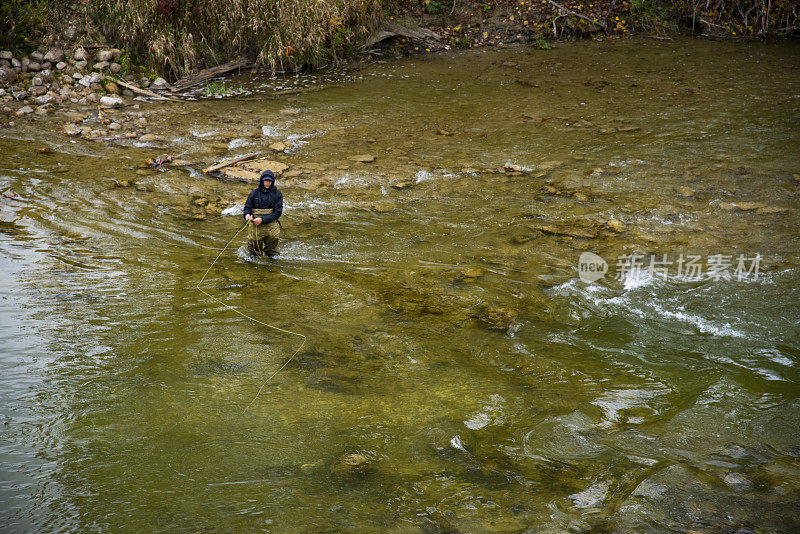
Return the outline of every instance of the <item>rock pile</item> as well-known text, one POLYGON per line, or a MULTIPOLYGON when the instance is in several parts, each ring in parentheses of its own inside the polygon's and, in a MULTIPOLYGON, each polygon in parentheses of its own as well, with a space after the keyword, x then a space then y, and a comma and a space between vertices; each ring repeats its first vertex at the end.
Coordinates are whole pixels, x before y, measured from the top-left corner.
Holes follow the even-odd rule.
POLYGON ((55 110, 60 105, 76 104, 81 105, 98 104, 103 107, 118 107, 126 104, 124 97, 131 98, 136 96, 133 90, 119 85, 110 79, 118 78, 133 88, 148 88, 152 90, 162 90, 168 88, 167 82, 161 77, 153 81, 146 77, 137 79, 131 74, 124 72, 121 49, 88 49, 80 46, 70 52, 56 46, 45 50, 37 50, 26 56, 16 55, 10 51, 0 51, 0 98, 4 114, 19 116, 31 114, 45 115, 55 110))

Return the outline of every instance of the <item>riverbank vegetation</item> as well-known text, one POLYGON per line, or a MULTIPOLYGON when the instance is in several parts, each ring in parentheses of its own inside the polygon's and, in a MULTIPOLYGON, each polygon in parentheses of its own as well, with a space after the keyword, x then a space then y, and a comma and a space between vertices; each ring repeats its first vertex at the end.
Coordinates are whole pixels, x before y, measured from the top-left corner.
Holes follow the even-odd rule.
POLYGON ((355 54, 384 21, 396 21, 408 27, 429 27, 445 38, 432 47, 418 42, 394 43, 394 52, 415 53, 449 48, 465 48, 521 42, 547 49, 549 40, 561 38, 617 36, 640 32, 662 36, 685 29, 696 35, 732 39, 787 37, 800 35, 800 10, 793 0, 402 0, 78 0, 68 5, 49 0, 8 0, 0 5, 0 37, 5 48, 27 53, 43 45, 57 45, 68 48, 102 43, 124 50, 133 63, 145 67, 141 72, 155 72, 173 79, 240 57, 252 59, 257 66, 278 70, 319 66, 355 54))
POLYGON ((180 0, 98 0, 92 3, 93 18, 106 38, 165 74, 179 76, 206 66, 219 64, 240 56, 252 57, 258 65, 278 70, 305 64, 318 65, 327 60, 340 58, 350 52, 368 36, 378 19, 380 8, 379 0, 206 0, 202 1, 180 0))

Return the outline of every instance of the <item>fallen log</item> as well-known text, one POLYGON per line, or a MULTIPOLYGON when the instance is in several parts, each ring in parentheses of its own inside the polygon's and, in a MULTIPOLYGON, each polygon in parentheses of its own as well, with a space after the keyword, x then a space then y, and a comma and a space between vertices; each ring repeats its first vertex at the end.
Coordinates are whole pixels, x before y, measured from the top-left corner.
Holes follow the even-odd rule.
POLYGON ((148 90, 141 88, 135 86, 119 80, 112 79, 116 84, 128 89, 135 93, 155 99, 172 101, 177 102, 181 100, 170 96, 164 96, 148 90))
POLYGON ((394 21, 385 21, 382 25, 367 41, 364 46, 366 48, 370 47, 388 38, 396 36, 402 36, 421 41, 437 40, 441 40, 441 36, 429 29, 421 27, 415 30, 409 29, 394 21))
POLYGON ((255 158, 261 153, 258 152, 254 153, 250 153, 234 157, 215 164, 202 170, 203 173, 209 173, 223 168, 234 164, 240 162, 255 158))
POLYGON ((179 80, 172 85, 172 92, 179 92, 187 89, 226 73, 230 71, 247 67, 250 62, 245 58, 241 58, 227 63, 203 70, 196 74, 179 80))

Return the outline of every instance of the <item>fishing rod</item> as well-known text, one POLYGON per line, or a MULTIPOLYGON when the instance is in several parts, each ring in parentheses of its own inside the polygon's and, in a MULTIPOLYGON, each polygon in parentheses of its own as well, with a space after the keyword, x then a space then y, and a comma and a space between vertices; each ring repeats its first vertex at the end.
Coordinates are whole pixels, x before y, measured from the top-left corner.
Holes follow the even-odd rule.
POLYGON ((249 224, 254 224, 247 220, 230 239, 226 243, 211 263, 195 287, 206 296, 230 310, 254 322, 274 330, 302 338, 301 344, 294 352, 289 359, 285 362, 263 382, 255 396, 249 404, 242 410, 246 412, 259 396, 269 381, 273 378, 289 364, 300 351, 306 342, 307 338, 305 335, 275 326, 261 321, 227 304, 218 298, 205 291, 201 286, 210 271, 231 243, 241 232, 249 224))

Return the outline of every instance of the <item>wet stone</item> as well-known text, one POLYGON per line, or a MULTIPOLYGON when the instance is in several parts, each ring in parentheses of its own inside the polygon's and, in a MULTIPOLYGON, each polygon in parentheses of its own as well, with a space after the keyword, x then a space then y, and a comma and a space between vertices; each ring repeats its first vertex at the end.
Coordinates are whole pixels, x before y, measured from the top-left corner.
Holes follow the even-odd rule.
POLYGON ((489 329, 498 330, 507 330, 513 323, 517 316, 517 312, 511 308, 500 306, 483 306, 474 316, 481 325, 489 329))
POLYGON ((550 235, 570 237, 574 238, 589 239, 597 237, 598 233, 596 229, 587 227, 582 227, 571 225, 555 226, 557 225, 535 225, 530 228, 540 231, 545 234, 550 235))
POLYGON ((79 137, 81 134, 81 130, 75 125, 70 123, 63 127, 63 132, 67 135, 71 137, 79 137))
POLYGON ((115 108, 124 105, 124 101, 118 96, 102 96, 100 99, 100 105, 106 108, 115 108))
POLYGON ((743 202, 725 203, 720 203, 719 206, 722 209, 728 211, 754 211, 768 206, 764 202, 747 201, 743 202))
POLYGON ((753 483, 746 477, 742 473, 732 472, 727 474, 726 474, 723 480, 726 485, 735 492, 740 493, 751 491, 754 487, 753 483))
POLYGON ((476 279, 481 277, 486 273, 483 269, 479 267, 468 267, 463 269, 461 273, 464 278, 476 279))
POLYGON ((363 154, 359 155, 354 155, 349 157, 348 159, 355 162, 366 163, 370 163, 375 161, 375 156, 368 154, 363 154))
POLYGON ((337 477, 346 478, 352 478, 366 475, 372 466, 372 460, 366 454, 360 453, 350 453, 338 459, 331 467, 331 474, 337 477))
POLYGON ((624 232, 628 227, 623 223, 617 219, 613 218, 606 221, 606 226, 612 231, 618 233, 624 232))
POLYGON ((787 209, 775 206, 767 206, 756 209, 756 213, 761 214, 778 214, 785 213, 788 211, 787 209))

